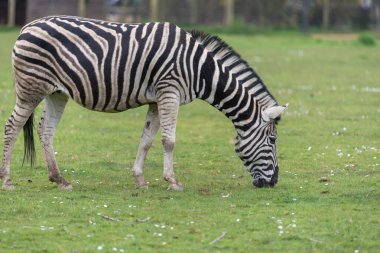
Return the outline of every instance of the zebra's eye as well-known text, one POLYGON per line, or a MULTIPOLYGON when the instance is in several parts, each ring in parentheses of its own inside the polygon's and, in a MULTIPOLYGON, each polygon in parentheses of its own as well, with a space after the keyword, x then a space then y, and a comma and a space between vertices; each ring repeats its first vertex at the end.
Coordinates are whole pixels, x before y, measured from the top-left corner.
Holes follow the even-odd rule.
POLYGON ((272 136, 270 137, 269 138, 269 142, 274 145, 276 142, 276 137, 272 136))

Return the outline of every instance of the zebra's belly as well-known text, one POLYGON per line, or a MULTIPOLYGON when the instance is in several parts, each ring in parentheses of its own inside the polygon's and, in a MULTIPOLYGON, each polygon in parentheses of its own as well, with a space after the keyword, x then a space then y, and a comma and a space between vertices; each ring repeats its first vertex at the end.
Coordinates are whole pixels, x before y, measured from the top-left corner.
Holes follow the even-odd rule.
MULTIPOLYGON (((109 95, 102 94, 96 97, 98 99, 94 99, 94 96, 88 95, 90 96, 84 96, 84 100, 80 95, 72 95, 63 87, 59 90, 64 93, 68 96, 72 98, 76 103, 85 108, 91 110, 100 112, 115 113, 124 111, 129 109, 136 108, 140 106, 152 103, 156 103, 155 94, 152 87, 150 87, 147 89, 140 89, 139 92, 134 92, 128 93, 128 89, 124 89, 122 93, 118 94, 117 92, 113 93, 111 91, 109 95)), ((116 84, 114 90, 121 90, 123 89, 118 89, 116 84)))

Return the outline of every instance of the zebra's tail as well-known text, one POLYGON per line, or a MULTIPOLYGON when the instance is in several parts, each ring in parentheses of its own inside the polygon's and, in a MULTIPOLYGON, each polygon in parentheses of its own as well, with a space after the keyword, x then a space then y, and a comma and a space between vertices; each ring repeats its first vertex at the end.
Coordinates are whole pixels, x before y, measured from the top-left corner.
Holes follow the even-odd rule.
POLYGON ((35 157, 36 157, 33 132, 34 126, 34 113, 32 113, 25 124, 23 128, 24 134, 24 154, 22 166, 23 167, 25 162, 29 160, 32 169, 34 167, 35 157))

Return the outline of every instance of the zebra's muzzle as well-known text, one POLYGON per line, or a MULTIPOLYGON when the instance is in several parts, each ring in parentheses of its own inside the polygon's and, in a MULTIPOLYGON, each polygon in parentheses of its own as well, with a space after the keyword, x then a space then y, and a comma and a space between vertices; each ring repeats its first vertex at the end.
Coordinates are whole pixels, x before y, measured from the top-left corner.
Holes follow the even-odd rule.
MULTIPOLYGON (((253 184, 254 186, 259 188, 268 187, 274 187, 278 180, 278 168, 277 166, 274 170, 274 174, 272 176, 270 181, 268 181, 264 178, 256 178, 253 180, 253 184)), ((273 165, 270 166, 273 168, 273 165)))

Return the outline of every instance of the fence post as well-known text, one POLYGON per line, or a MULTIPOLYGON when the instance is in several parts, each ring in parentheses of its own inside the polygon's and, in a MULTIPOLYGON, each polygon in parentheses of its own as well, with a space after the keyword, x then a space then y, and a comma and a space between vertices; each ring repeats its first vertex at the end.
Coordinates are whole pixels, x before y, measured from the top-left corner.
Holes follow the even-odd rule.
POLYGON ((86 0, 78 0, 78 15, 82 17, 84 17, 86 14, 86 0))
POLYGON ((158 19, 158 0, 150 0, 150 17, 151 21, 157 21, 158 19))
POLYGON ((10 26, 14 26, 15 24, 16 7, 16 0, 8 0, 8 16, 7 25, 10 26))
POLYGON ((234 0, 225 0, 225 24, 227 25, 231 25, 233 23, 234 19, 234 0))
POLYGON ((324 0, 323 5, 323 27, 324 29, 328 29, 329 28, 330 18, 330 5, 329 1, 331 0, 324 0))
POLYGON ((197 15, 198 9, 198 5, 197 0, 192 0, 191 3, 191 23, 193 24, 197 24, 198 18, 198 13, 197 15))
POLYGON ((380 32, 380 0, 376 0, 374 3, 374 7, 375 9, 374 11, 375 13, 374 17, 375 21, 374 19, 375 30, 378 32, 380 32))
POLYGON ((302 32, 306 34, 308 31, 308 13, 309 1, 307 0, 303 0, 302 3, 302 32))

